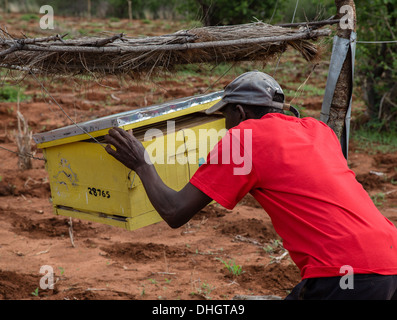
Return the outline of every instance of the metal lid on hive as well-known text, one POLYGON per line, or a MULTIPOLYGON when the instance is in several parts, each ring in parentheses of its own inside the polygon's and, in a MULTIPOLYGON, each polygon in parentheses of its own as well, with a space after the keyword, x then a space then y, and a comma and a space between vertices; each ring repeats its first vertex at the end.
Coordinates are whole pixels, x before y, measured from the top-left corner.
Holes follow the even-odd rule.
POLYGON ((182 98, 159 104, 132 110, 80 123, 74 124, 46 132, 34 134, 33 138, 36 143, 40 145, 49 142, 66 138, 78 136, 82 135, 81 139, 76 139, 76 141, 90 138, 93 133, 114 127, 121 127, 133 124, 142 123, 142 125, 149 124, 147 122, 154 119, 157 123, 157 117, 159 121, 171 119, 176 117, 193 113, 205 110, 222 98, 223 90, 209 94, 205 94, 182 98))

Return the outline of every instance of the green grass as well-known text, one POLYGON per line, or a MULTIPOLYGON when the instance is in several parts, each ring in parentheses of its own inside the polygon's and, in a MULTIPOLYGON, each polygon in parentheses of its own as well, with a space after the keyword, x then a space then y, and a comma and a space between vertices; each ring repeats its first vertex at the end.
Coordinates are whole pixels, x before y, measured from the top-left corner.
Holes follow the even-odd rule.
POLYGON ((316 86, 314 86, 310 84, 306 84, 301 88, 302 92, 302 94, 305 94, 305 96, 324 96, 325 90, 324 88, 320 88, 316 86))
POLYGON ((232 273, 233 276, 238 276, 245 272, 242 270, 242 266, 235 263, 235 261, 229 260, 229 262, 227 262, 223 260, 220 258, 215 258, 220 261, 221 261, 229 272, 232 273))
POLYGON ((303 98, 319 96, 323 97, 325 92, 325 88, 316 86, 309 84, 304 85, 300 87, 301 83, 297 82, 290 82, 284 83, 284 86, 288 88, 283 90, 285 95, 290 97, 294 97, 296 96, 295 100, 299 98, 303 98))
POLYGON ((368 151, 373 154, 378 153, 391 153, 397 151, 397 134, 394 132, 379 132, 374 129, 367 129, 364 127, 352 131, 351 138, 356 144, 358 151, 368 151))
POLYGON ((229 63, 220 63, 216 66, 209 64, 203 63, 201 64, 193 64, 183 65, 177 66, 178 75, 199 76, 208 77, 208 73, 215 76, 221 76, 225 74, 225 73, 229 73, 233 72, 237 74, 240 74, 251 69, 240 65, 234 67, 229 63))
POLYGON ((205 297, 205 298, 209 300, 211 299, 210 295, 211 293, 215 288, 216 287, 212 286, 205 282, 203 282, 201 286, 197 288, 196 289, 196 290, 191 292, 190 295, 192 296, 197 295, 201 295, 205 297))
POLYGON ((18 100, 18 95, 21 102, 27 98, 22 92, 22 90, 20 87, 4 84, 0 89, 0 102, 17 102, 18 100))
POLYGON ((384 193, 380 192, 376 194, 375 194, 371 196, 370 196, 373 202, 376 206, 382 206, 385 200, 385 196, 386 196, 384 193))
POLYGON ((86 29, 82 28, 81 27, 78 31, 81 36, 87 36, 90 31, 86 29))
POLYGON ((277 239, 273 239, 275 240, 271 240, 270 243, 263 247, 263 250, 267 253, 275 253, 273 252, 280 250, 278 249, 283 249, 283 245, 282 241, 281 241, 277 239))
POLYGON ((33 14, 25 14, 21 16, 20 19, 24 21, 39 20, 39 17, 37 15, 33 14))
POLYGON ((31 291, 31 295, 38 297, 39 293, 39 288, 37 287, 32 293, 31 291))

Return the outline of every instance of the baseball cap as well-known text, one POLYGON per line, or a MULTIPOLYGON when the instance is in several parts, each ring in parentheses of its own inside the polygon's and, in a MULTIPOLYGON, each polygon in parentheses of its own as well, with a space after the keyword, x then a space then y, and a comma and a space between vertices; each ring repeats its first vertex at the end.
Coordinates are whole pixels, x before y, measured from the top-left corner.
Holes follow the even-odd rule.
POLYGON ((256 70, 244 73, 243 73, 226 86, 221 100, 208 109, 206 110, 206 114, 211 114, 221 109, 228 104, 238 104, 249 105, 261 107, 265 107, 266 106, 291 111, 295 116, 299 117, 299 113, 296 108, 288 104, 274 101, 275 95, 277 94, 282 95, 284 101, 284 94, 280 86, 274 78, 267 74, 256 70))

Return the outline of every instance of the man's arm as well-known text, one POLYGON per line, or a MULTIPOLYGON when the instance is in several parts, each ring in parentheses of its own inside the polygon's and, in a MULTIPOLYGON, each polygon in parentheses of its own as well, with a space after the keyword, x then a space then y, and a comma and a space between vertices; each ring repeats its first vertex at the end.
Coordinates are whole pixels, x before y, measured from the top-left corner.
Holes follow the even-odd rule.
POLYGON ((199 211, 213 200, 207 195, 190 183, 188 183, 183 189, 178 192, 168 187, 162 180, 158 174, 153 164, 149 162, 148 157, 145 158, 146 151, 141 142, 132 135, 119 128, 114 128, 109 130, 109 134, 105 136, 105 140, 110 144, 106 147, 106 151, 116 159, 135 172, 140 177, 150 201, 156 210, 171 228, 178 228, 187 222, 199 211), (110 145, 113 145, 117 150, 113 150, 110 145))

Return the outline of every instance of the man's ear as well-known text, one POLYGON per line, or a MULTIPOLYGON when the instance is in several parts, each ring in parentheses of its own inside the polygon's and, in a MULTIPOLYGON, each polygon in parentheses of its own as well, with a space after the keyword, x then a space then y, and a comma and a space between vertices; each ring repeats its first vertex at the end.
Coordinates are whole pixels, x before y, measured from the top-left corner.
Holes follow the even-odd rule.
POLYGON ((247 118, 246 112, 245 111, 241 105, 237 104, 236 107, 237 111, 239 112, 240 118, 241 119, 240 122, 246 120, 247 118))

